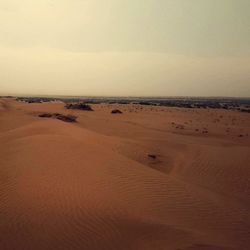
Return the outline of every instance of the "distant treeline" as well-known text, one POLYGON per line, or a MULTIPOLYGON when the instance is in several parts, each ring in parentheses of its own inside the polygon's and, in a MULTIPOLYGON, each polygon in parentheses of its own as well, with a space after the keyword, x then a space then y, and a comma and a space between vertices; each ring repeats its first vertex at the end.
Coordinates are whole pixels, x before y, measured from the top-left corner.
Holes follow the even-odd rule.
POLYGON ((142 98, 144 97, 132 98, 106 97, 80 98, 76 97, 68 98, 38 97, 18 97, 16 100, 29 103, 39 103, 57 101, 61 101, 67 104, 71 103, 94 104, 129 104, 145 105, 170 107, 183 108, 199 108, 226 109, 236 109, 240 111, 249 113, 250 107, 250 98, 206 98, 196 97, 198 98, 190 97, 180 97, 172 98, 174 97, 164 98, 142 98))

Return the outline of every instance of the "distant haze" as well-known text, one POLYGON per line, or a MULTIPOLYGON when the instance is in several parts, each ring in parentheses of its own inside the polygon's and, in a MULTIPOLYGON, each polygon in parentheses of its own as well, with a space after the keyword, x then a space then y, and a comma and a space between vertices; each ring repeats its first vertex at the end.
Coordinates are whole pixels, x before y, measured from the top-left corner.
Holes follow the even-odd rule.
POLYGON ((0 0, 0 94, 33 95, 71 95, 146 96, 229 96, 250 97, 250 0, 244 0, 65 0, 0 0))

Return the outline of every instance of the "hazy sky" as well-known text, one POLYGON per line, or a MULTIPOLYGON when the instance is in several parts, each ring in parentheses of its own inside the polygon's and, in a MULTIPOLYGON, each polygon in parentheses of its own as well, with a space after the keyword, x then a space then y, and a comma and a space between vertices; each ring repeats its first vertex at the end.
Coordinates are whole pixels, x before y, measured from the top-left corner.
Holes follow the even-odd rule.
POLYGON ((153 96, 189 95, 196 96, 250 96, 250 0, 244 0, 0 0, 0 94, 29 94, 88 95, 153 96))

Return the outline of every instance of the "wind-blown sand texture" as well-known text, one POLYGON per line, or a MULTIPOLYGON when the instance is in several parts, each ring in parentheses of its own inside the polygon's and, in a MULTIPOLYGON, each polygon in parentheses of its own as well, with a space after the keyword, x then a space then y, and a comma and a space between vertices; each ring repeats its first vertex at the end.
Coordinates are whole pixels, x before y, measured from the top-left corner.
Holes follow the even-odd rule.
POLYGON ((79 110, 66 110, 63 103, 52 103, 30 104, 18 102, 13 99, 0 99, 0 250, 7 250, 81 250, 167 250, 250 249, 250 118, 249 114, 235 111, 210 109, 185 109, 132 105, 112 105, 104 104, 92 105, 94 112, 87 112, 79 110), (43 112, 77 115, 77 123, 68 123, 55 119, 37 117, 43 112), (124 113, 117 116, 110 113, 114 109, 119 109, 124 113))

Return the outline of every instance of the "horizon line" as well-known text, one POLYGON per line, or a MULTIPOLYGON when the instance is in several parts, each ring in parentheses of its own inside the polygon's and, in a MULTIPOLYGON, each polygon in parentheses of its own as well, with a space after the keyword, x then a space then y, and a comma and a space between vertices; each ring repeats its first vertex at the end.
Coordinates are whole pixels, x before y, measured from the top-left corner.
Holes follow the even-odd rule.
POLYGON ((194 95, 195 96, 189 95, 186 96, 182 95, 176 95, 162 96, 158 95, 150 96, 142 95, 144 96, 132 95, 85 95, 70 95, 50 94, 13 94, 7 93, 9 94, 0 94, 0 97, 12 96, 13 97, 55 97, 64 98, 62 97, 69 98, 160 98, 158 99, 163 98, 213 98, 217 99, 220 98, 224 99, 228 98, 235 99, 250 99, 250 96, 243 97, 239 96, 206 96, 200 95, 202 96, 194 95))

